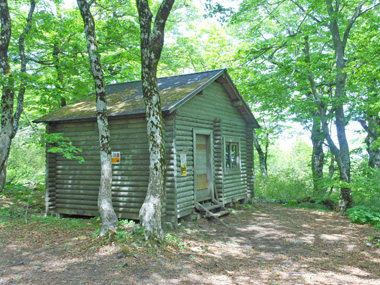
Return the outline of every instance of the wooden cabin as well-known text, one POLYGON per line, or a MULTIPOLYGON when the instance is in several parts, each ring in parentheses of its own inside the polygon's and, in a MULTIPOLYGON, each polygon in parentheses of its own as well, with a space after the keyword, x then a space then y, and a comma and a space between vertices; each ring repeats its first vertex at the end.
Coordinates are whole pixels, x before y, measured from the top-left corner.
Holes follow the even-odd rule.
MULTIPOLYGON (((259 127, 251 111, 236 88, 226 70, 222 69, 183 75, 159 78, 158 82, 162 104, 162 111, 165 124, 165 133, 167 161, 166 193, 163 210, 163 221, 175 223, 181 218, 198 211, 208 210, 237 201, 244 201, 254 195, 253 138, 253 129, 259 127)), ((61 133, 72 141, 73 145, 82 149, 83 164, 65 158, 61 155, 47 152, 46 208, 48 214, 59 214, 93 216, 98 216, 97 204, 100 175, 99 143, 96 116, 95 93, 61 108, 35 121, 47 123, 47 133, 61 133)), ((112 191, 114 208, 119 218, 138 220, 140 208, 146 195, 149 171, 149 160, 144 105, 141 86, 141 81, 107 85, 107 99, 113 161, 113 176, 112 191)))

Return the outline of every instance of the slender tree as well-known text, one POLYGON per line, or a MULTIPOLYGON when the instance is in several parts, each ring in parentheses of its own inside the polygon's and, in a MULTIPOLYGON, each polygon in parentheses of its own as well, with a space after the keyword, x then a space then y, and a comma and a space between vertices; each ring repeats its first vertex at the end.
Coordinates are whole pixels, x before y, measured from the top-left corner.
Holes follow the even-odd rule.
POLYGON ((20 84, 18 89, 16 110, 14 113, 15 87, 15 77, 11 70, 9 62, 8 52, 11 39, 12 29, 11 19, 7 0, 0 0, 0 15, 1 27, 0 50, 0 73, 2 77, 1 119, 0 142, 0 187, 1 185, 0 192, 1 192, 5 183, 6 175, 6 164, 9 154, 12 141, 16 134, 18 129, 20 117, 23 111, 24 101, 24 97, 27 85, 25 78, 26 72, 27 59, 25 53, 25 40, 32 26, 32 20, 35 7, 35 0, 30 0, 30 7, 27 19, 27 23, 18 40, 19 52, 21 66, 20 70, 21 74, 20 84))
POLYGON ((93 77, 95 82, 96 98, 96 103, 97 121, 99 133, 100 152, 101 174, 98 201, 98 206, 102 221, 102 227, 100 235, 103 236, 107 230, 111 230, 116 231, 118 226, 118 220, 112 204, 112 168, 111 159, 110 132, 107 114, 106 93, 103 72, 98 52, 98 48, 95 31, 95 23, 90 8, 90 4, 85 0, 76 0, 84 23, 84 28, 86 36, 88 53, 93 77))
POLYGON ((150 156, 150 161, 149 182, 146 196, 139 214, 140 221, 145 229, 146 239, 160 241, 164 238, 161 225, 162 205, 165 193, 166 165, 165 149, 164 128, 163 120, 161 110, 161 102, 158 89, 157 74, 157 68, 163 47, 165 25, 175 0, 163 0, 154 20, 153 31, 152 24, 153 15, 151 11, 147 0, 137 0, 136 2, 139 15, 140 30, 141 38, 141 67, 142 87, 145 106, 147 126, 147 133, 150 156))

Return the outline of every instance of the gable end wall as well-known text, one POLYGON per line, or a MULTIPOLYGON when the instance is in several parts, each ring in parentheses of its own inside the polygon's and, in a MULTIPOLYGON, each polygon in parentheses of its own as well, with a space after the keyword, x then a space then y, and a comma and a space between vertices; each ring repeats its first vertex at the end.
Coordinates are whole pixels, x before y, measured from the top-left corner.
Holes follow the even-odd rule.
POLYGON ((247 138, 246 134, 247 128, 246 122, 236 108, 231 106, 231 101, 227 94, 219 83, 214 82, 202 92, 202 94, 196 96, 178 109, 176 119, 176 142, 177 154, 187 149, 187 176, 180 176, 180 166, 179 155, 177 155, 177 203, 178 208, 177 213, 177 218, 190 214, 194 208, 194 189, 193 136, 193 129, 202 130, 209 130, 213 132, 214 140, 214 159, 213 163, 214 179, 214 187, 216 186, 219 198, 223 203, 229 203, 233 200, 245 199, 247 195, 247 138), (232 138, 240 143, 240 148, 241 166, 240 171, 227 173, 224 168, 224 137, 232 138))

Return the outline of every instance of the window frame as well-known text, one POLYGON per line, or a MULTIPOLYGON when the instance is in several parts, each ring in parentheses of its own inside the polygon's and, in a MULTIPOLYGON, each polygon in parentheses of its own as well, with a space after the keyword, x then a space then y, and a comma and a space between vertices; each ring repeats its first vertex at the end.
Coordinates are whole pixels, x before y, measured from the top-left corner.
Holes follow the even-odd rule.
POLYGON ((224 171, 227 175, 229 173, 240 172, 241 170, 241 140, 235 137, 224 137, 223 142, 223 163, 224 171), (227 149, 226 148, 227 144, 229 144, 229 157, 231 157, 231 145, 236 144, 237 146, 237 150, 236 167, 227 167, 226 153, 227 149))

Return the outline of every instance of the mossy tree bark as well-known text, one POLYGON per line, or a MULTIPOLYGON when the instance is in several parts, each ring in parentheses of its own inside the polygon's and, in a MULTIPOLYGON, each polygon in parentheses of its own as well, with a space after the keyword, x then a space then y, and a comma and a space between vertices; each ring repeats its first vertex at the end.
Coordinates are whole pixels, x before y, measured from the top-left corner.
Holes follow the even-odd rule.
POLYGON ((147 133, 150 156, 150 163, 149 182, 146 196, 139 213, 140 222, 145 229, 146 239, 151 240, 160 241, 164 238, 161 224, 162 206, 165 193, 166 165, 164 130, 164 125, 161 110, 161 103, 158 89, 157 76, 157 67, 162 51, 164 40, 164 31, 166 22, 175 0, 163 0, 156 16, 152 30, 152 20, 153 16, 147 0, 136 0, 137 7, 139 15, 139 19, 141 38, 141 65, 142 87, 146 113, 147 133))
MULTIPOLYGON (((9 62, 8 53, 9 45, 11 40, 12 28, 10 15, 7 0, 0 0, 0 15, 1 27, 0 50, 0 72, 2 75, 4 82, 2 87, 1 110, 0 150, 0 180, 0 193, 5 185, 6 173, 6 164, 9 154, 12 141, 16 134, 18 129, 19 121, 21 115, 23 111, 24 97, 27 84, 23 76, 21 79, 21 83, 18 89, 16 110, 14 111, 15 90, 14 81, 14 76, 11 72, 9 62)), ((26 74, 26 69, 27 59, 25 53, 25 39, 31 28, 32 24, 32 19, 35 8, 35 0, 30 0, 30 7, 26 25, 18 40, 21 65, 21 74, 26 74)))
POLYGON ((102 226, 100 236, 103 236, 107 230, 111 230, 116 231, 118 226, 118 220, 112 204, 112 169, 111 158, 110 135, 107 113, 106 94, 103 72, 98 54, 98 48, 95 31, 95 23, 91 12, 89 3, 85 0, 76 0, 83 19, 85 32, 87 41, 87 46, 92 73, 95 83, 97 110, 97 121, 99 134, 101 169, 100 187, 98 197, 98 206, 102 221, 102 226))
POLYGON ((323 145, 325 138, 323 132, 321 128, 321 121, 319 116, 317 112, 313 112, 313 123, 311 131, 311 138, 313 146, 312 159, 312 168, 313 184, 314 194, 318 197, 323 197, 326 192, 326 187, 323 186, 323 175, 324 159, 325 155, 323 149, 323 145))

